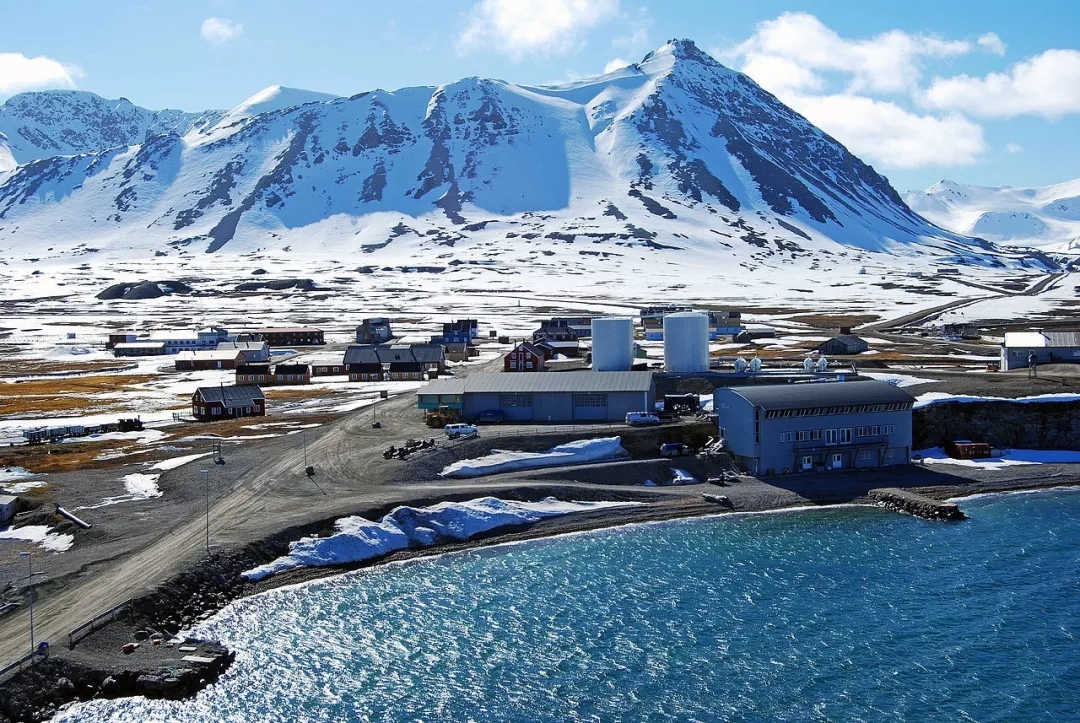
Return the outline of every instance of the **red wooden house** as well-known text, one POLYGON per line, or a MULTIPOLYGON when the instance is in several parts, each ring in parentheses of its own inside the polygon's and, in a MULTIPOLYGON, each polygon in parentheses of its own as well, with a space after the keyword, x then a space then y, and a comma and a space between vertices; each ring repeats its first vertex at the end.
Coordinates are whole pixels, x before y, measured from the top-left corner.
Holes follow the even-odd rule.
POLYGON ((544 370, 544 362, 551 358, 551 354, 543 348, 530 342, 523 341, 504 357, 504 372, 535 372, 544 370))

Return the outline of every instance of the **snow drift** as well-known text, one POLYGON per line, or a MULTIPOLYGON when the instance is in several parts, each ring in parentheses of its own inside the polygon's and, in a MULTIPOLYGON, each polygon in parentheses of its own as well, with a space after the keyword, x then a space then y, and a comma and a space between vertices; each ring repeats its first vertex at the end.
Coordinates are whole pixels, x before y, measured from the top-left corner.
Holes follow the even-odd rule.
POLYGON ((570 442, 540 453, 502 450, 494 450, 483 458, 457 461, 440 471, 440 476, 449 477, 476 477, 520 470, 545 468, 587 463, 619 458, 629 454, 621 447, 621 437, 602 438, 570 442))
POLYGON ((409 547, 426 547, 446 541, 462 541, 491 530, 533 523, 542 519, 596 509, 641 504, 632 502, 566 502, 551 498, 536 502, 505 501, 491 496, 462 502, 444 502, 427 508, 398 507, 377 522, 356 516, 342 518, 336 522, 337 533, 325 538, 306 537, 290 544, 290 554, 242 573, 248 580, 260 580, 283 571, 303 566, 330 566, 367 560, 409 547))

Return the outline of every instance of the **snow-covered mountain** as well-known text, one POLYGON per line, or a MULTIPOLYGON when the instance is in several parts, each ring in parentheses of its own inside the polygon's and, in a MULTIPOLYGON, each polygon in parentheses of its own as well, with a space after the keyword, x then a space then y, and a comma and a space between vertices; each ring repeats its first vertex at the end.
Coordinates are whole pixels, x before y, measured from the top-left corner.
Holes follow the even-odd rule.
POLYGON ((995 242, 1038 247, 1050 252, 1073 254, 1080 253, 1080 178, 1062 183, 1041 187, 986 187, 961 184, 945 180, 931 186, 924 191, 911 191, 906 194, 906 201, 912 209, 942 227, 963 234, 981 237, 995 242))
POLYGON ((1027 263, 1031 259, 937 227, 911 211, 885 178, 747 77, 718 63, 689 41, 672 41, 635 64, 603 76, 564 85, 531 87, 472 77, 444 86, 372 91, 345 98, 274 87, 223 113, 151 112, 83 93, 25 94, 9 101, 1 118, 37 118, 36 130, 12 141, 11 124, 2 126, 19 167, 0 174, 0 258, 98 253, 127 257, 204 252, 320 254, 337 258, 366 253, 374 263, 393 257, 414 264, 468 249, 484 263, 528 263, 559 252, 559 258, 619 255, 618 247, 657 250, 690 249, 695 263, 710 258, 751 268, 797 263, 812 268, 822 255, 876 252, 987 266, 1027 263))
POLYGON ((92 153, 119 146, 128 146, 141 143, 156 135, 173 132, 182 134, 217 122, 223 116, 219 110, 193 114, 175 110, 152 111, 136 106, 126 99, 108 100, 90 92, 67 90, 19 93, 0 105, 0 172, 10 169, 16 165, 54 156, 92 153))

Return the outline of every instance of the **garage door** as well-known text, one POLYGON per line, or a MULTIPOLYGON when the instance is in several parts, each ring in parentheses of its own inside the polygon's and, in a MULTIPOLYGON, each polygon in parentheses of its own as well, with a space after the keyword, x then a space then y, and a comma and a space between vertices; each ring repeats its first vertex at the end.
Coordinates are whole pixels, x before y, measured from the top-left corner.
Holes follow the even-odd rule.
POLYGON ((503 412, 507 421, 530 421, 534 418, 533 401, 533 394, 499 394, 499 407, 503 412))
POLYGON ((572 397, 573 417, 574 421, 607 421, 607 395, 598 393, 574 393, 572 397))

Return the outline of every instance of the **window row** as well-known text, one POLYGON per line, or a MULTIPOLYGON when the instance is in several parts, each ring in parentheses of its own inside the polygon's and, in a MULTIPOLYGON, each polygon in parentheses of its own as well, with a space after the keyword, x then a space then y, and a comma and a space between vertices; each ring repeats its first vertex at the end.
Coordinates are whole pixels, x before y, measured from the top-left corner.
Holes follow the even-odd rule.
POLYGON ((910 401, 900 403, 891 403, 837 406, 795 409, 766 410, 765 419, 846 414, 903 411, 911 409, 913 405, 910 401))

